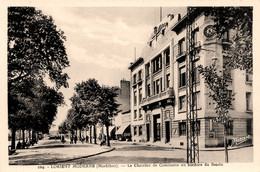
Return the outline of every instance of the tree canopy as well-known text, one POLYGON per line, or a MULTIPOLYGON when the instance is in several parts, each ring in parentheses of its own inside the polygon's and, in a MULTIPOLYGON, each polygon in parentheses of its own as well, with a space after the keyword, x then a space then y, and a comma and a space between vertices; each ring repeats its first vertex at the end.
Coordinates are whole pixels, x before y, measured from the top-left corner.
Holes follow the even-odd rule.
POLYGON ((215 31, 216 29, 217 38, 221 38, 225 33, 231 30, 235 32, 234 36, 229 38, 231 44, 229 49, 225 50, 225 54, 226 52, 230 58, 230 59, 226 64, 227 67, 235 69, 235 68, 243 70, 247 70, 249 72, 253 73, 253 64, 252 41, 252 33, 253 11, 253 7, 192 7, 195 9, 203 11, 206 16, 213 16, 215 31))
POLYGON ((64 103, 62 93, 58 92, 58 89, 62 87, 68 88, 67 80, 69 79, 67 74, 62 71, 67 67, 69 67, 69 63, 64 44, 66 38, 63 31, 58 29, 51 16, 44 15, 40 10, 37 10, 33 7, 9 7, 8 10, 8 90, 8 123, 10 129, 34 129, 38 131, 48 132, 52 122, 55 118, 57 111, 57 107, 64 103), (50 81, 55 83, 55 88, 48 87, 44 81, 46 76, 49 76, 50 81))
MULTIPOLYGON (((118 87, 100 86, 97 80, 93 79, 89 79, 76 84, 75 91, 74 95, 70 98, 71 102, 71 108, 68 112, 66 121, 70 124, 70 128, 71 130, 79 128, 80 129, 84 127, 95 125, 99 123, 107 127, 107 134, 108 132, 108 128, 111 124, 111 118, 117 115, 118 109, 117 111, 118 105, 115 99, 117 97, 117 93, 118 87)), ((109 140, 108 143, 109 146, 109 140)))
POLYGON ((47 74, 52 82, 55 82, 56 88, 60 88, 61 86, 68 87, 67 79, 69 78, 67 74, 61 71, 70 65, 67 57, 66 50, 64 45, 64 41, 67 41, 63 31, 57 29, 57 27, 54 23, 52 17, 42 14, 42 12, 32 7, 9 7, 8 10, 8 80, 11 86, 23 81, 28 78, 43 78, 47 74))

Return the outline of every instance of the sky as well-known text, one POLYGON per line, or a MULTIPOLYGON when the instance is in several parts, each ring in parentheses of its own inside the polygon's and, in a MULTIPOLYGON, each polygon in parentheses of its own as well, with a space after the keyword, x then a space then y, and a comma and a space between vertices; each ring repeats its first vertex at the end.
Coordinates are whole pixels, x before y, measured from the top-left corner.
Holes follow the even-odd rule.
MULTIPOLYGON (((130 71, 128 68, 131 62, 135 61, 135 46, 136 48, 136 58, 139 57, 150 36, 153 31, 153 29, 160 21, 160 7, 76 7, 62 7, 58 8, 44 7, 39 8, 45 15, 49 15, 53 17, 54 21, 58 28, 64 31, 67 38, 65 45, 70 63, 70 67, 63 71, 69 74, 69 89, 62 88, 60 91, 64 94, 66 105, 58 108, 58 113, 54 122, 54 127, 50 130, 56 130, 59 124, 64 121, 71 104, 69 98, 73 96, 75 84, 80 82, 85 81, 89 78, 93 78, 97 79, 100 85, 119 86, 121 78, 122 79, 130 80, 130 71)), ((166 17, 167 14, 184 14, 185 8, 171 7, 162 7, 162 18, 166 17)))

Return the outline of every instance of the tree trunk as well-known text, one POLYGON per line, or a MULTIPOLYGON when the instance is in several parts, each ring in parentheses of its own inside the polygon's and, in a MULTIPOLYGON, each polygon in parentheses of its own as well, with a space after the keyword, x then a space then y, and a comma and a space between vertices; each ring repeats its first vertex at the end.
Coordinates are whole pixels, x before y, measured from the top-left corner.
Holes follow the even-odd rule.
POLYGON ((76 128, 75 134, 76 140, 75 138, 76 142, 78 139, 78 135, 77 130, 76 128))
POLYGON ((92 145, 92 126, 90 126, 90 142, 92 145))
POLYGON ((32 130, 32 141, 36 143, 36 134, 35 130, 32 130))
POLYGON ((94 144, 97 144, 97 139, 96 136, 97 138, 96 133, 96 125, 94 125, 94 144))
POLYGON ((82 140, 81 129, 79 129, 79 138, 81 142, 82 140))
POLYGON ((16 138, 15 137, 16 133, 16 129, 12 129, 12 134, 11 145, 11 149, 15 149, 15 142, 16 138))
POLYGON ((85 133, 86 131, 86 135, 85 138, 87 144, 88 142, 87 136, 88 138, 87 132, 87 128, 86 126, 86 130, 85 133))
POLYGON ((19 128, 19 143, 21 139, 21 130, 19 128))
POLYGON ((29 131, 29 143, 31 140, 31 129, 27 130, 29 131))
POLYGON ((23 139, 22 145, 23 150, 25 147, 25 131, 26 130, 22 129, 22 141, 23 139))
POLYGON ((37 130, 36 135, 36 141, 38 144, 39 136, 39 132, 37 130))
POLYGON ((109 131, 109 125, 107 123, 106 127, 106 131, 107 139, 106 137, 107 141, 107 146, 110 146, 110 142, 109 131))
POLYGON ((228 155, 227 142, 226 133, 227 135, 226 126, 226 122, 224 125, 224 142, 225 156, 225 163, 228 163, 228 155))

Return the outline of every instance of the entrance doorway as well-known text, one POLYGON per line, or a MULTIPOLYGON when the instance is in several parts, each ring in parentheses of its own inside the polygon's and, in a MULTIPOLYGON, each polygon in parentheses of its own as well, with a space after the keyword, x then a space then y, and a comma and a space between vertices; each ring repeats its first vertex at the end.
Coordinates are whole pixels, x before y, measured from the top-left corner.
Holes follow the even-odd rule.
POLYGON ((147 139, 146 139, 148 143, 150 140, 150 124, 146 124, 146 133, 147 139))
POLYGON ((161 139, 161 127, 160 118, 160 114, 156 115, 154 117, 154 124, 153 122, 154 126, 153 124, 154 134, 154 141, 160 141, 161 139))
POLYGON ((166 143, 170 142, 170 123, 171 122, 167 121, 165 123, 165 133, 166 139, 166 143))

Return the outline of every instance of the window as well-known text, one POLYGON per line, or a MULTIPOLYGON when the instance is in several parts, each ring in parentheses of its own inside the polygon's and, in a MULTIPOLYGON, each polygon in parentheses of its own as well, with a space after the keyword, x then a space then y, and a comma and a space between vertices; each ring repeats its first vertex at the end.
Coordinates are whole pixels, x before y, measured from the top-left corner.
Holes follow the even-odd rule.
POLYGON ((134 119, 137 119, 137 110, 134 110, 134 119))
POLYGON ((178 42, 178 55, 181 55, 185 53, 185 39, 184 38, 182 39, 178 42))
POLYGON ((194 69, 195 67, 194 73, 192 77, 192 82, 195 83, 193 82, 198 83, 200 80, 200 75, 198 69, 197 62, 194 62, 194 69))
POLYGON ((197 92, 193 94, 194 98, 194 110, 197 106, 197 109, 201 108, 200 105, 200 92, 197 92))
POLYGON ((141 69, 138 73, 138 81, 141 81, 142 79, 142 71, 141 69))
POLYGON ((213 130, 213 119, 210 119, 209 122, 209 131, 212 132, 213 130))
POLYGON ((167 67, 170 63, 170 48, 167 48, 165 51, 166 65, 167 67))
POLYGON ((198 39, 199 28, 196 28, 196 29, 192 31, 192 39, 193 37, 192 42, 195 47, 196 45, 197 47, 198 39))
POLYGON ((184 87, 186 84, 186 70, 185 66, 179 69, 179 87, 184 87))
POLYGON ((156 94, 159 94, 159 89, 160 91, 159 87, 160 89, 160 80, 158 80, 160 79, 156 80, 156 94))
POLYGON ((229 31, 225 31, 223 35, 223 42, 229 42, 230 38, 230 31, 228 30, 229 31))
POLYGON ((186 122, 182 122, 180 123, 179 124, 179 136, 186 136, 186 122))
POLYGON ((145 69, 146 67, 146 75, 147 77, 150 76, 150 63, 146 64, 145 69))
POLYGON ((163 91, 162 82, 162 78, 160 78, 160 91, 163 91))
POLYGON ((247 71, 246 72, 246 82, 252 82, 252 74, 247 71))
POLYGON ((134 135, 137 135, 137 127, 135 125, 134 130, 134 135))
POLYGON ((141 103, 142 99, 142 88, 139 88, 139 103, 141 103))
POLYGON ((142 134, 142 126, 139 126, 139 136, 143 135, 142 134))
POLYGON ((179 97, 179 111, 183 111, 186 110, 186 98, 185 97, 187 96, 183 96, 179 97))
POLYGON ((142 119, 143 118, 142 114, 142 110, 140 108, 139 111, 139 119, 142 119))
POLYGON ((252 135, 252 119, 247 119, 247 135, 252 135))
POLYGON ((147 96, 150 96, 151 95, 151 91, 150 84, 148 84, 147 87, 147 96))
POLYGON ((154 59, 152 60, 153 68, 153 73, 155 73, 160 70, 161 70, 162 66, 162 59, 161 54, 159 55, 154 59))
POLYGON ((135 85, 137 81, 136 78, 136 74, 134 74, 133 78, 133 82, 135 85))
POLYGON ((137 93, 138 92, 134 91, 134 105, 136 105, 137 101, 137 93))
POLYGON ((170 74, 167 74, 166 77, 166 88, 169 88, 170 84, 170 74))
POLYGON ((251 92, 247 92, 246 95, 246 110, 248 111, 252 111, 252 103, 251 92))
POLYGON ((233 135, 233 121, 228 121, 226 125, 226 129, 227 135, 233 135))

